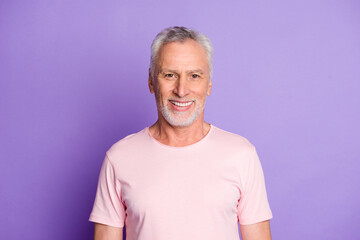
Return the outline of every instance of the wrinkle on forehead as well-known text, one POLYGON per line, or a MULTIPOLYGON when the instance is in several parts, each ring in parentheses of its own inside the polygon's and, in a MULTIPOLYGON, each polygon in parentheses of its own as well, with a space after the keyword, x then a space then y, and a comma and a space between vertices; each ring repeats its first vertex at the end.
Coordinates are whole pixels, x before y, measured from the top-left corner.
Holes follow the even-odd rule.
POLYGON ((159 53, 159 57, 157 63, 158 72, 162 71, 166 69, 173 71, 190 72, 209 72, 209 68, 206 50, 198 43, 193 40, 187 40, 182 43, 180 42, 173 42, 166 44, 160 49, 159 53))

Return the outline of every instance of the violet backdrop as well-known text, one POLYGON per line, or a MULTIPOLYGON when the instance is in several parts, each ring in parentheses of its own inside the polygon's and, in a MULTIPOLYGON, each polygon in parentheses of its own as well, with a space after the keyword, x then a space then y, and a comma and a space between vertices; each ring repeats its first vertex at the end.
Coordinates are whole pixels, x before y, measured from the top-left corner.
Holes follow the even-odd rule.
POLYGON ((251 1, 184 1, 76 0, 35 1, 1 0, 0 5, 0 218, 1 240, 44 239, 60 240, 69 239, 92 239, 93 225, 88 219, 94 200, 99 171, 106 150, 116 141, 153 123, 157 118, 154 97, 148 92, 147 81, 151 42, 157 33, 165 27, 179 25, 197 29, 210 37, 215 48, 214 63, 213 92, 208 99, 205 118, 210 123, 248 138, 256 147, 264 170, 269 201, 274 217, 271 221, 273 239, 279 240, 360 239, 360 162, 359 126, 360 54, 360 2, 355 0, 251 1))

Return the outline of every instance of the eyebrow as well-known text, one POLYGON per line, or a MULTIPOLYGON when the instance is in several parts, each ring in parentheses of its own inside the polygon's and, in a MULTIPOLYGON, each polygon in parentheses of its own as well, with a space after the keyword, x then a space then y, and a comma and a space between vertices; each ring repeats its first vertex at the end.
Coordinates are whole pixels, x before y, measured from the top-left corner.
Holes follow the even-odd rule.
POLYGON ((203 70, 200 69, 197 69, 193 70, 187 71, 187 73, 195 73, 204 74, 203 70))
POLYGON ((168 72, 177 73, 177 71, 169 69, 160 69, 159 73, 160 72, 161 73, 168 72))
MULTIPOLYGON (((203 70, 199 69, 196 69, 192 70, 186 71, 187 74, 191 73, 195 73, 204 74, 203 70)), ((161 68, 160 73, 168 72, 175 73, 179 74, 178 73, 176 70, 167 69, 162 69, 161 68)))

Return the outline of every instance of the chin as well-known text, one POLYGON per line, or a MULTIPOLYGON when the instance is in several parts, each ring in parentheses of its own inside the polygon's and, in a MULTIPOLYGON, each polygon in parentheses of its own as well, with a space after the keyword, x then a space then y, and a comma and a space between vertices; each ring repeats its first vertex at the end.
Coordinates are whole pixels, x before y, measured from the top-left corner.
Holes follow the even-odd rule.
POLYGON ((187 127, 193 124, 198 118, 199 117, 199 113, 197 112, 193 112, 189 117, 185 118, 184 117, 174 116, 174 113, 172 113, 164 108, 162 108, 161 111, 162 115, 167 122, 172 126, 179 127, 187 127))

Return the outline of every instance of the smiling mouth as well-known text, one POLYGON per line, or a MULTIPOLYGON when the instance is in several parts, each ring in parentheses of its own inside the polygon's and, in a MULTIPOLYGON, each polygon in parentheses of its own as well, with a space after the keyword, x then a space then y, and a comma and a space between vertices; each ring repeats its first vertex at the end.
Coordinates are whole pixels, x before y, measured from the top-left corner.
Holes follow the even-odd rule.
POLYGON ((193 102, 194 101, 182 102, 181 102, 170 100, 169 101, 176 106, 181 107, 185 107, 190 106, 193 102))

